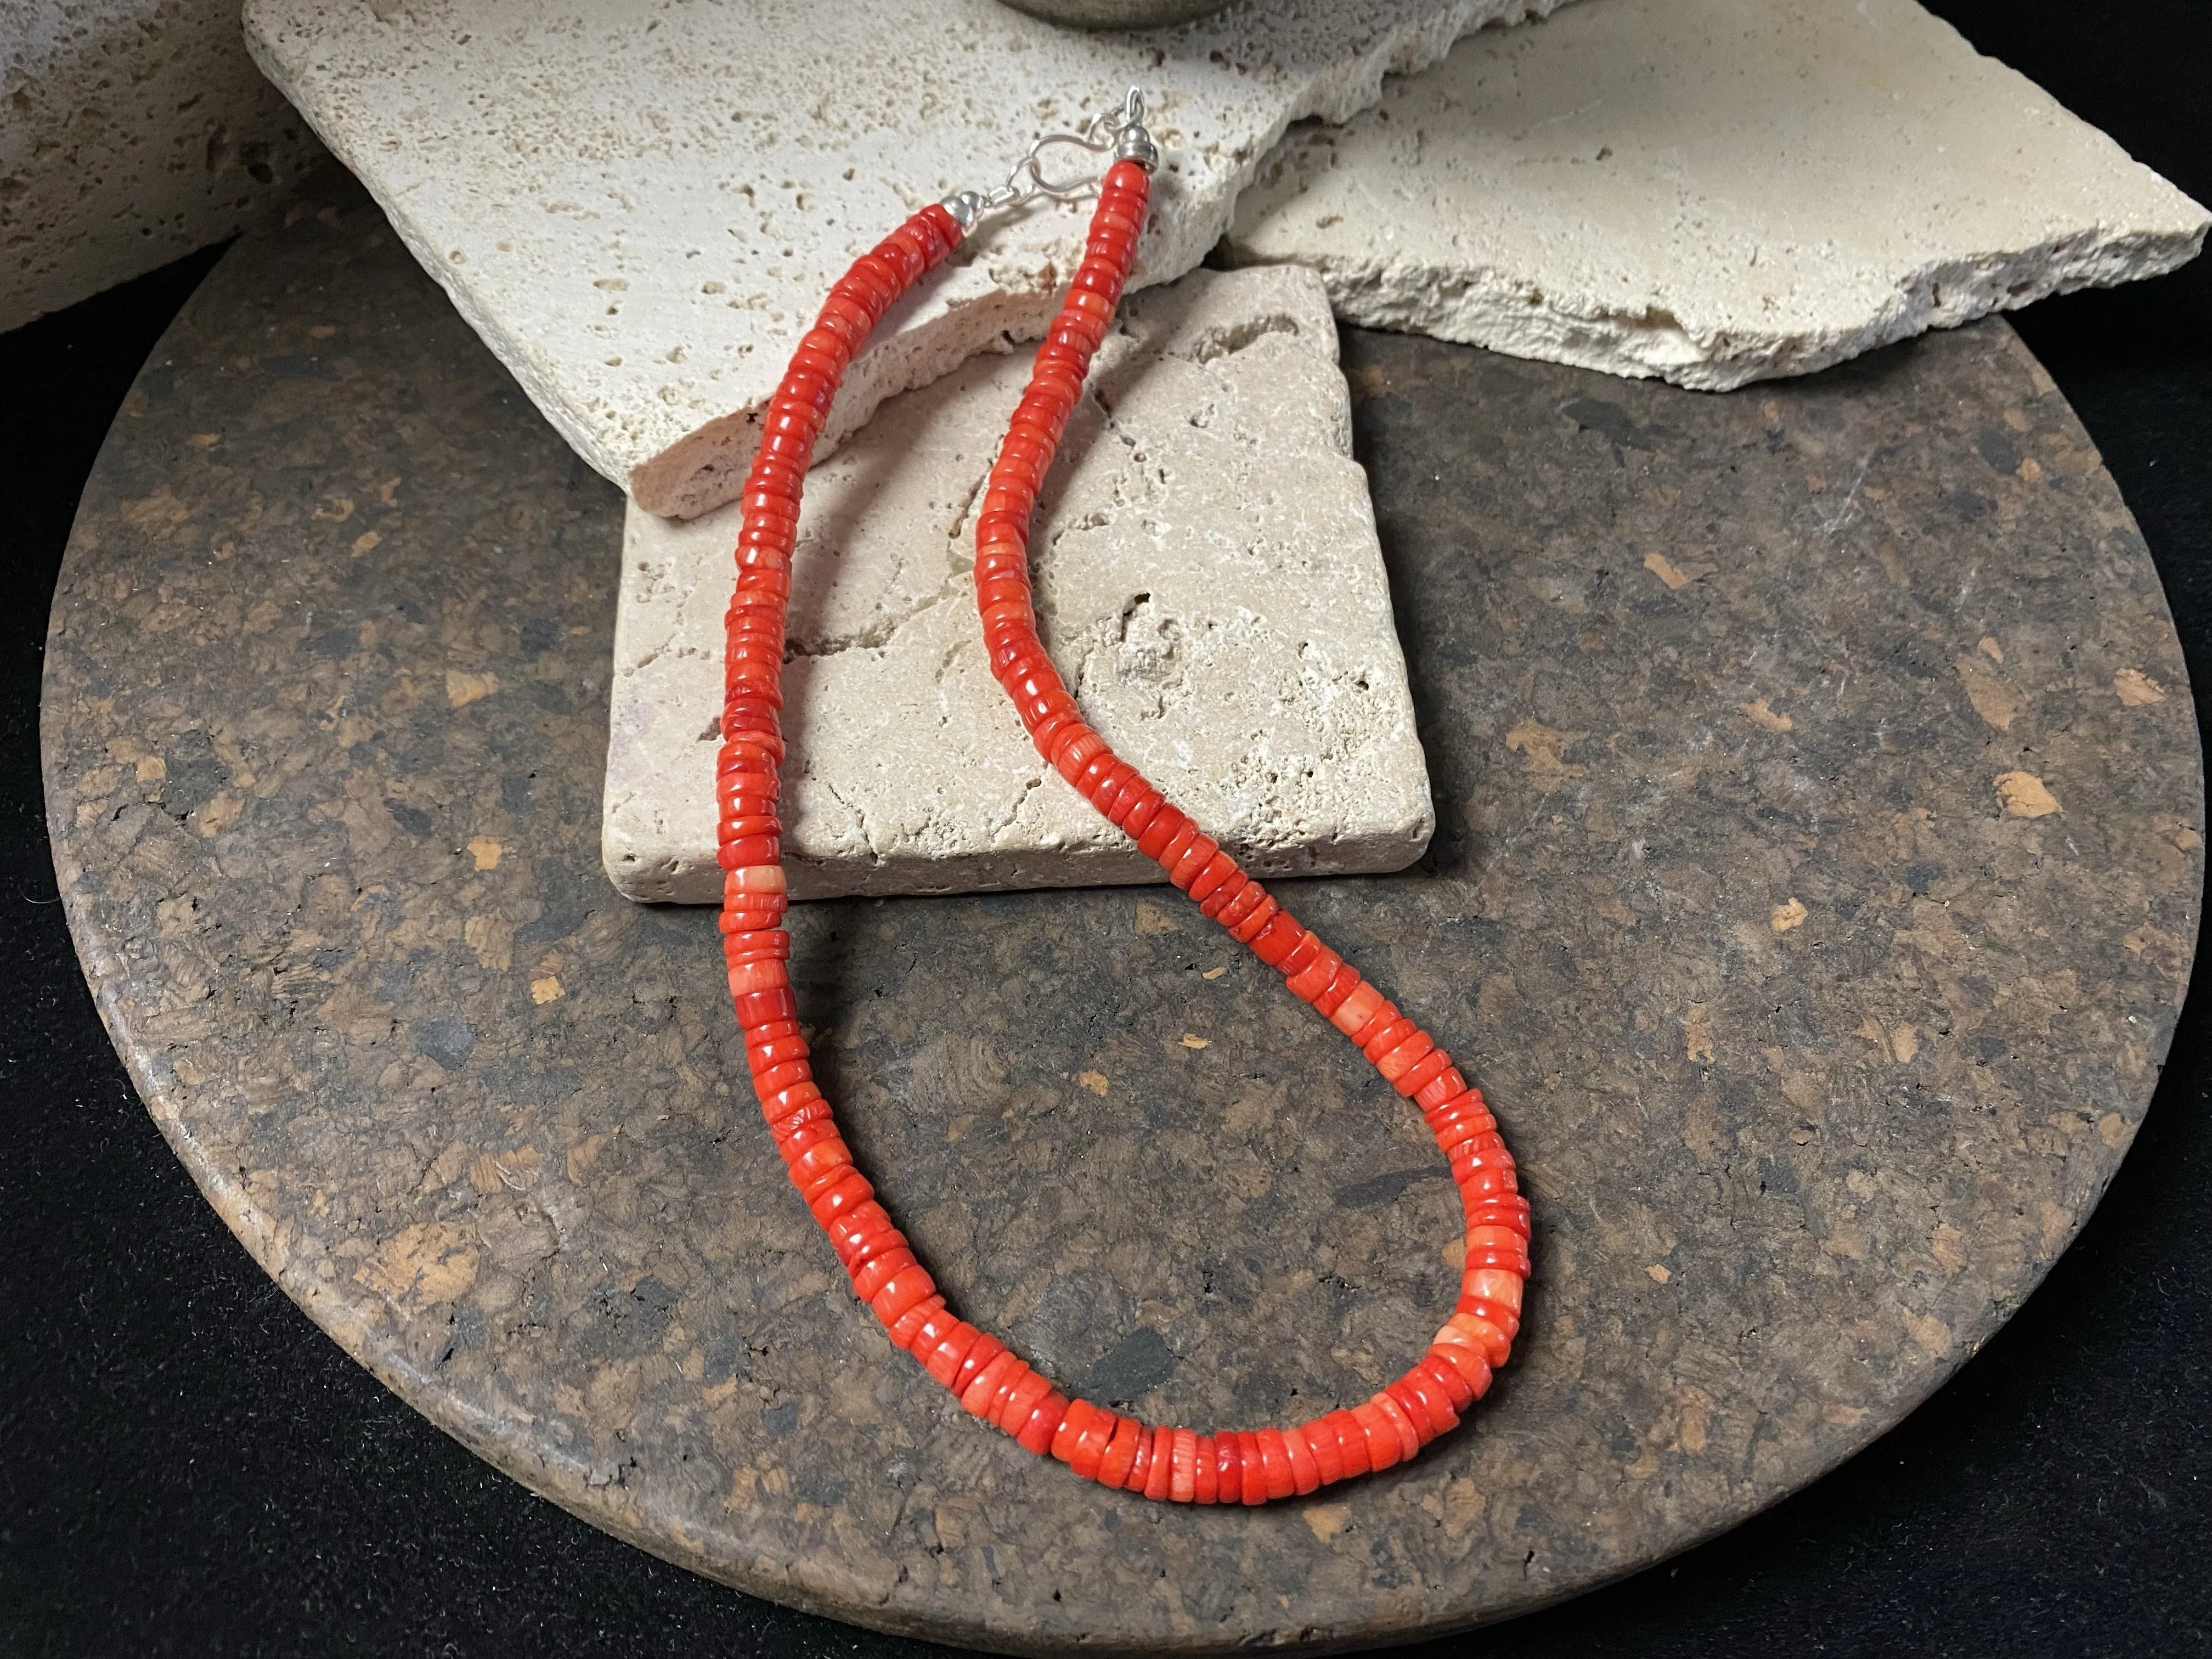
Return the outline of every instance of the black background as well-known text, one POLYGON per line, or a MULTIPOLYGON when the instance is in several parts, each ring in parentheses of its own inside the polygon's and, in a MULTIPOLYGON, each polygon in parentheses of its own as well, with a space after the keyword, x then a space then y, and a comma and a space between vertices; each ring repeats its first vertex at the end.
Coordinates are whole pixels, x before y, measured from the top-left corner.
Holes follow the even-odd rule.
MULTIPOLYGON (((36 746, 39 678, 47 605, 80 489, 134 372, 215 256, 190 258, 0 339, 0 1650, 9 1654, 800 1655, 924 1651, 738 1595, 600 1535, 476 1462, 356 1368, 265 1279, 202 1200, 138 1104, 93 1012, 63 923, 45 834, 36 746)), ((2010 1324, 1920 1412, 1844 1468, 1722 1539, 1607 1590, 1437 1649, 1515 1655, 2198 1654, 2212 1648, 2212 1031, 2200 986, 2137 1145, 2079 1241, 2010 1324)), ((2206 719, 2212 670, 2212 258, 2159 282, 2043 302, 2017 324, 2080 414, 2138 518, 2166 586, 2206 719)), ((2118 0, 2104 4, 1942 0, 1933 9, 2199 199, 2212 201, 2212 17, 2204 0, 2118 0)))

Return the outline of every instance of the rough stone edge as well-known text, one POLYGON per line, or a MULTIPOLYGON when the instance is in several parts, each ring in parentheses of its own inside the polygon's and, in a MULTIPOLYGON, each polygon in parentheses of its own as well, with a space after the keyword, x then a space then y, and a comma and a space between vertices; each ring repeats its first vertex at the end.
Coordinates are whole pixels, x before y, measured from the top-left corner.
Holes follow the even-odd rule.
MULTIPOLYGON (((1223 253, 1231 265, 1297 262, 1321 274, 1336 314, 1346 324, 1434 337, 1627 378, 1659 378, 1692 390, 1728 391, 1757 381, 1811 374, 1934 328, 1951 328, 2058 295, 2166 275, 2199 257, 2212 226, 2212 211, 2125 152, 2111 137, 2053 102, 2055 112, 2165 193, 2172 218, 2168 228, 2112 235, 2100 226, 2046 238, 2023 250, 1985 252, 1927 264, 1897 283, 1894 301, 1856 331, 1773 331, 1732 325, 1724 329, 1688 329, 1656 301, 1633 313, 1599 304, 1562 305, 1556 289, 1504 276, 1493 266, 1449 265, 1404 257, 1358 259, 1278 248, 1262 253, 1239 239, 1234 215, 1223 234, 1223 253), (1713 355, 1725 335, 1726 356, 1713 355)), ((1970 56, 2042 94, 2025 76, 1980 52, 1937 18, 1970 56)), ((1280 138, 1260 167, 1268 167, 1291 147, 1280 138)))
MULTIPOLYGON (((860 897, 926 896, 1165 884, 1168 878, 1159 866, 1127 843, 1121 847, 979 853, 949 859, 890 858, 872 864, 811 859, 787 851, 783 860, 794 901, 860 897)), ((1253 876, 1265 879, 1392 873, 1410 866, 1425 853, 1434 830, 1433 811, 1414 836, 1359 836, 1273 849, 1224 837, 1221 843, 1253 876)), ((672 852, 659 859, 643 858, 618 870, 603 840, 603 859, 610 882, 623 896, 635 902, 699 905, 720 902, 722 875, 717 864, 672 852)))
MULTIPOLYGON (((2166 274, 2199 256, 2212 220, 2201 211, 2195 224, 2117 237, 2059 236, 2026 249, 1929 264, 1898 286, 1895 301, 1856 331, 1778 331, 1687 329, 1667 313, 1649 308, 1640 313, 1561 307, 1558 294, 1486 267, 1471 270, 1402 258, 1350 261, 1325 257, 1297 260, 1322 276, 1339 316, 1355 325, 1418 334, 1628 378, 1659 378, 1692 390, 1724 392, 1757 381, 1810 374, 1935 328, 1951 328, 2058 295, 2166 274)), ((1227 251, 1237 265, 1277 262, 1232 240, 1227 251)))

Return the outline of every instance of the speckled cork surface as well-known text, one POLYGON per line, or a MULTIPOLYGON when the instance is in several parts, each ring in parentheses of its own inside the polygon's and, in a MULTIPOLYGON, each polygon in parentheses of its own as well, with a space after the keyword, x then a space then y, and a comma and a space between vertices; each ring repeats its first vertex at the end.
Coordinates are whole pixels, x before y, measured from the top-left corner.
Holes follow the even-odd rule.
MULTIPOLYGON (((1426 859, 1404 875, 1300 884, 1291 901, 1481 1073, 1526 1171, 1541 1231, 1525 1341, 1476 1419, 1405 1470, 1266 1510, 1184 1510, 1100 1492, 970 1422, 862 1316, 781 1176, 744 1089, 708 914, 635 908, 605 886, 595 846, 620 498, 565 451, 361 198, 337 189, 222 263, 143 374, 91 484, 56 602, 45 708, 50 802, 63 893, 100 1010, 163 1132, 246 1246, 330 1334, 414 1405, 496 1465, 596 1523, 738 1586, 866 1624, 1015 1651, 1373 1644, 1522 1611, 1662 1558, 1803 1484, 1896 1422, 2017 1306, 2092 1206, 2131 1138, 2166 1050, 2197 930, 2203 832, 2199 751, 2180 658, 2148 556, 2079 425, 2002 324, 1928 338, 1790 386, 1707 397, 1412 339, 1350 334, 1346 353, 1440 818, 1426 859)), ((794 912, 794 977, 852 1138, 959 1304, 1093 1396, 1199 1424, 1249 1422, 1364 1395, 1425 1341, 1452 1293, 1450 1187, 1414 1121, 1306 1011, 1171 895, 1089 892, 822 903, 794 912)))

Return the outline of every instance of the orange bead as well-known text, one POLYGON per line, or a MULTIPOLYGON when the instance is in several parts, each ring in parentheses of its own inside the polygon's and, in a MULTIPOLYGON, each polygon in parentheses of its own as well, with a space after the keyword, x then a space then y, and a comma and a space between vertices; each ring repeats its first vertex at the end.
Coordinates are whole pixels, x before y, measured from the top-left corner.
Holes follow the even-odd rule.
POLYGON ((1386 1079, 1395 1083, 1407 1073, 1436 1048, 1434 1042, 1425 1033, 1417 1030, 1375 1060, 1376 1067, 1386 1079))
POLYGON ((1346 1479, 1369 1473, 1372 1466, 1364 1428, 1352 1411, 1340 1408, 1328 1414, 1328 1420, 1334 1431, 1346 1479))
POLYGON ((763 1117, 772 1127, 788 1121, 803 1109, 822 1100, 819 1086, 808 1079, 760 1097, 763 1117))
POLYGON ((1127 1472, 1119 1485, 1121 1490, 1141 1492, 1146 1489, 1150 1477, 1156 1437, 1151 1426, 1139 1424, 1138 1427, 1133 1455, 1127 1472))
POLYGON ((1255 1437, 1268 1498, 1278 1500, 1292 1495, 1297 1487, 1291 1461, 1282 1432, 1271 1426, 1257 1431, 1255 1437))
POLYGON ((1167 1495, 1171 1502, 1189 1503, 1194 1500, 1196 1486, 1197 1434, 1187 1427, 1173 1430, 1169 1484, 1167 1495))
POLYGON ((1280 1431, 1280 1438, 1289 1463, 1293 1490, 1299 1496, 1316 1491, 1322 1483, 1319 1462, 1301 1425, 1280 1431))
POLYGON ((1138 840, 1139 851, 1146 857, 1157 861, 1170 842, 1188 825, 1188 821, 1179 810, 1164 802, 1138 840))
POLYGON ((830 1241, 841 1261, 851 1266, 872 1241, 893 1231, 888 1214, 878 1203, 871 1202, 842 1214, 829 1231, 830 1241))
POLYGON ((1363 983, 1362 976, 1349 963, 1340 960, 1337 969, 1326 986, 1310 1000, 1315 1011, 1333 1022, 1335 1010, 1363 983))
POLYGON ((1058 1461, 1072 1463, 1085 1430, 1095 1423, 1101 1414, 1099 1408, 1086 1401, 1076 1399, 1069 1401, 1050 1446, 1050 1455, 1058 1461))
POLYGON ((1006 1397, 994 1418, 994 1425, 1010 1434, 1018 1435, 1026 1429, 1035 1410, 1053 1392, 1047 1379, 1024 1365, 1023 1373, 1006 1393, 1006 1397))
POLYGON ((1468 1389, 1472 1400, 1480 1400, 1486 1392, 1492 1376, 1492 1368, 1474 1347, 1462 1344, 1437 1342, 1429 1351, 1429 1356, 1439 1363, 1448 1365, 1462 1378, 1468 1389))
POLYGON ((1320 1485, 1332 1484, 1344 1478, 1346 1472, 1342 1450, 1333 1413, 1302 1425, 1299 1431, 1310 1449, 1316 1464, 1320 1485))
POLYGON ((1250 1431, 1238 1431, 1237 1436, 1242 1483, 1242 1502, 1248 1506, 1258 1506, 1268 1501, 1272 1489, 1257 1436, 1250 1431))
POLYGON ((853 1269, 854 1289, 861 1300, 872 1305, 875 1300, 898 1274, 910 1268, 919 1269, 919 1262, 910 1249, 902 1242, 853 1269))
POLYGON ((1416 1366, 1385 1389, 1407 1414, 1423 1445, 1456 1425, 1457 1418, 1447 1395, 1416 1366))
POLYGON ((1222 1431, 1214 1436, 1216 1466, 1216 1502, 1224 1504, 1242 1503, 1241 1450, 1237 1435, 1231 1431, 1222 1431))
POLYGON ((1003 1388, 1019 1370, 1026 1369, 1017 1355, 1003 1349, 978 1371, 961 1396, 961 1407, 973 1415, 988 1419, 991 1419, 1003 1388))
POLYGON ((1218 846, 1212 855, 1189 880, 1187 889, 1191 897, 1203 902, 1231 880, 1242 877, 1242 872, 1230 855, 1218 850, 1218 846))
POLYGON ((1377 1472, 1392 1467, 1407 1455, 1401 1449, 1401 1440, 1394 1425, 1382 1412, 1373 1399, 1352 1408, 1352 1414, 1360 1427, 1368 1455, 1368 1468, 1377 1472))
POLYGON ((1217 1502, 1219 1473, 1218 1456, 1213 1437, 1200 1435, 1195 1437, 1194 1456, 1194 1487, 1192 1501, 1200 1504, 1210 1504, 1217 1502))
POLYGON ((1300 940, 1305 931, 1287 911, 1278 908, 1267 925, 1247 942, 1254 954, 1270 967, 1279 968, 1288 954, 1300 940))
POLYGON ((1252 890, 1260 893, 1258 903, 1243 920, 1231 926, 1232 935, 1238 942, 1251 945, 1270 927, 1281 914, 1279 906, 1255 883, 1252 890))
POLYGON ((1334 952, 1323 947, 1304 968, 1287 980, 1286 988, 1291 994, 1309 1003, 1330 983, 1343 963, 1334 952))
POLYGON ((1386 1389, 1372 1396, 1370 1401, 1397 1437, 1399 1461, 1410 1460, 1420 1449, 1420 1437, 1405 1411, 1396 1400, 1393 1399, 1386 1389))
POLYGON ((1261 884, 1247 877, 1241 886, 1216 914, 1214 919, 1234 935, 1245 919, 1256 912, 1268 902, 1268 896, 1261 884))
POLYGON ((818 1224, 827 1226, 841 1211, 866 1201, 873 1196, 873 1188, 864 1176, 855 1169, 848 1171, 808 1200, 808 1206, 818 1224))
POLYGON ((1203 833, 1194 821, 1178 813, 1179 822, 1157 852, 1151 854, 1164 869, 1171 872, 1178 866, 1194 844, 1203 839, 1203 833))
POLYGON ((1413 1097, 1414 1104, 1425 1113, 1470 1092, 1465 1079, 1456 1069, 1449 1068, 1423 1086, 1413 1097))
POLYGON ((1370 1062, 1377 1061, 1384 1055, 1392 1052, 1408 1039, 1417 1035, 1419 1028, 1413 1021, 1401 1016, 1382 1025, 1362 1047, 1362 1051, 1370 1062))
POLYGON ((915 1330, 945 1305, 942 1294, 933 1293, 914 1306, 887 1327, 887 1334, 895 1346, 903 1349, 911 1348, 915 1330))
POLYGON ((1309 967, 1326 954, 1327 948, 1318 936, 1309 930, 1299 927, 1284 955, 1274 964, 1287 981, 1306 971, 1309 967))
POLYGON ((1127 801, 1117 823, 1130 836, 1139 840, 1141 851, 1141 838, 1166 804, 1164 797, 1139 777, 1130 793, 1135 798, 1127 801))
POLYGON ((888 1327, 933 1292, 934 1284, 927 1271, 917 1265, 891 1277, 870 1301, 870 1305, 882 1322, 888 1327))
POLYGON ((1176 1431, 1161 1425, 1152 1431, 1152 1448, 1151 1462, 1143 1491, 1146 1498, 1159 1502, 1168 1498, 1172 1488, 1173 1474, 1173 1450, 1176 1431))
POLYGON ((921 1317, 901 1345, 919 1359, 923 1358, 959 1328, 962 1322, 942 1305, 921 1317))
POLYGON ((1173 847, 1162 855, 1161 863, 1170 871, 1171 884, 1188 891, 1201 872, 1206 870, 1219 854, 1218 843, 1201 833, 1194 836, 1179 857, 1172 857, 1173 847))
POLYGON ((947 1385, 964 1407, 967 1395, 977 1379, 991 1364, 1007 1353, 1004 1345, 988 1333, 980 1333, 978 1340, 962 1361, 957 1371, 947 1385))
POLYGON ((788 984, 788 970, 781 961, 772 959, 760 959, 738 963, 729 968, 727 976, 730 991, 733 999, 757 993, 778 989, 788 984))
POLYGON ((1473 1402, 1474 1396, 1465 1377, 1447 1363, 1425 1353, 1413 1369, 1427 1377, 1443 1391, 1448 1404, 1455 1414, 1463 1413, 1473 1402))
POLYGON ((1438 1333, 1437 1342, 1458 1342, 1473 1349, 1493 1369, 1503 1364, 1510 1353, 1511 1334, 1483 1315, 1469 1311, 1456 1311, 1438 1333))
MULTIPOLYGON (((1097 1408, 1078 1435, 1067 1461, 1073 1473, 1085 1480, 1096 1478, 1105 1450, 1120 1423, 1117 1413, 1097 1408)), ((1070 1412, 1072 1416, 1074 1405, 1085 1402, 1071 1402, 1070 1412)))
POLYGON ((1465 1272, 1462 1281, 1462 1295, 1475 1297, 1518 1314, 1523 1297, 1523 1280, 1519 1273, 1493 1269, 1478 1268, 1465 1272))
POLYGON ((1429 1052, 1391 1079, 1395 1089, 1401 1096, 1414 1097, 1431 1082, 1453 1068, 1449 1054, 1431 1042, 1429 1052))
POLYGON ((834 1173, 840 1176, 853 1166, 853 1154, 832 1129, 830 1135, 805 1148, 787 1166, 793 1182, 805 1192, 811 1182, 834 1173))
POLYGON ((811 1079, 811 1065, 807 1059, 803 1056, 755 1073, 756 1092, 763 1102, 806 1082, 811 1079))
POLYGON ((1134 1464, 1139 1442, 1147 1438, 1144 1426, 1133 1419, 1118 1416, 1113 1433, 1103 1454, 1095 1478, 1102 1485, 1116 1489, 1123 1487, 1134 1464))

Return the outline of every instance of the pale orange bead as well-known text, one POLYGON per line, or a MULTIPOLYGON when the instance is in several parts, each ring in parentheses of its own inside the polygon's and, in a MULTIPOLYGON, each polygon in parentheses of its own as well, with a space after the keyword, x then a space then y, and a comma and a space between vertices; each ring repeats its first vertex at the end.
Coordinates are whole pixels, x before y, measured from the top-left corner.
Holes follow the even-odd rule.
POLYGON ((1362 982, 1337 1007, 1330 1016, 1331 1023, 1347 1036, 1356 1031, 1384 1004, 1383 994, 1372 983, 1362 982))
POLYGON ((1498 1304, 1517 1313, 1522 1304, 1522 1279, 1518 1274, 1498 1269, 1482 1269, 1467 1274, 1463 1282, 1463 1292, 1498 1304))
POLYGON ((1168 1497, 1172 1502, 1192 1503, 1195 1493, 1197 1438, 1195 1431, 1187 1427, 1173 1430, 1168 1497))

